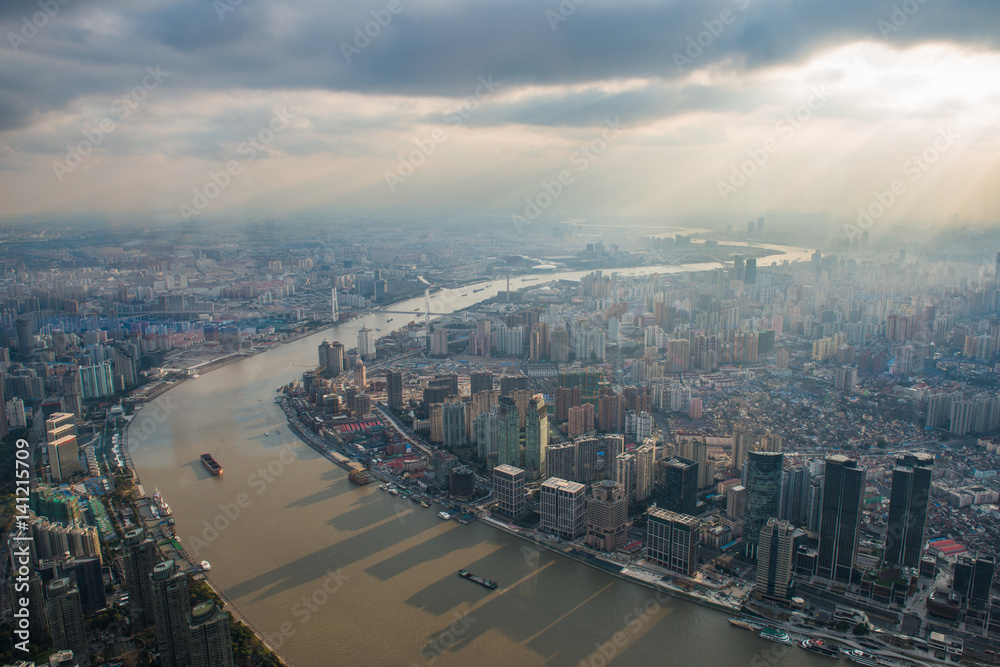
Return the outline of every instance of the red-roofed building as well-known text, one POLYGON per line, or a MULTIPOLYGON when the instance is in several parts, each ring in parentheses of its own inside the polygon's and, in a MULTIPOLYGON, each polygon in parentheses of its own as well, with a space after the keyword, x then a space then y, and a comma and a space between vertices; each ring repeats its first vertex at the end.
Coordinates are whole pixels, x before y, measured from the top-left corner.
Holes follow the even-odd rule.
POLYGON ((939 556, 948 557, 955 557, 967 553, 968 549, 963 545, 952 540, 948 539, 933 540, 929 544, 929 550, 937 552, 939 556))

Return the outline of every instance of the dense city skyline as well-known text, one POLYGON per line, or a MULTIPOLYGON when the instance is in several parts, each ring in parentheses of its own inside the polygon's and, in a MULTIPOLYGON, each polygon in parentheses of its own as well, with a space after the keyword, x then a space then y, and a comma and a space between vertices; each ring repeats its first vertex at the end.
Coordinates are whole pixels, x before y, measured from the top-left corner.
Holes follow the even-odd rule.
POLYGON ((276 667, 346 665, 820 665, 832 657, 863 666, 1000 665, 1000 189, 1000 4, 993 0, 702 0, 434 0, 301 0, 20 0, 0 6, 0 570, 0 666, 276 667))

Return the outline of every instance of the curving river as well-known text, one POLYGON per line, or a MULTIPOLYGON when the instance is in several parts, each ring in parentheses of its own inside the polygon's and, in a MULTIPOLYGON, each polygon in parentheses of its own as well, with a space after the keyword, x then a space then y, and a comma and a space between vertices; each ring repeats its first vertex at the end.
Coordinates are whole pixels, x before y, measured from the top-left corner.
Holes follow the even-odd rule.
MULTIPOLYGON (((771 643, 727 624, 727 614, 655 593, 531 545, 478 522, 468 526, 439 520, 436 509, 425 509, 381 492, 375 483, 361 488, 348 482, 346 472, 318 455, 287 430, 283 413, 272 401, 277 386, 299 378, 305 369, 316 366, 317 344, 338 338, 351 348, 362 325, 387 331, 418 317, 376 313, 310 336, 178 385, 146 408, 169 415, 153 428, 140 410, 128 436, 131 455, 145 488, 157 487, 173 508, 177 533, 191 556, 212 562, 211 580, 294 666, 357 665, 606 665, 678 664, 683 665, 820 665, 824 659, 797 648, 771 643), (500 582, 495 592, 455 576, 463 568, 500 582), (223 477, 211 478, 198 459, 202 452, 212 452, 225 470, 223 477)), ((497 280, 440 292, 431 298, 431 312, 452 312, 494 295, 506 285, 497 280)), ((619 270, 621 274, 677 273, 718 267, 718 263, 619 270)), ((538 273, 537 280, 577 279, 589 272, 538 273)), ((807 259, 810 251, 790 249, 787 254, 758 261, 807 259)), ((422 297, 391 306, 406 313, 424 306, 422 297)), ((517 278, 511 280, 512 289, 532 284, 517 278)))

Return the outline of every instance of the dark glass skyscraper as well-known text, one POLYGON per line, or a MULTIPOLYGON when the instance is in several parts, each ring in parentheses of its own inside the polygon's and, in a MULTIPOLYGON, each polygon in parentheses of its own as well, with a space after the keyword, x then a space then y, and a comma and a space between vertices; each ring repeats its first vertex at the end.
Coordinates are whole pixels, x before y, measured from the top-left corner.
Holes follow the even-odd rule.
POLYGON ((698 464, 693 461, 679 457, 674 457, 669 459, 658 461, 655 474, 654 498, 658 508, 672 512, 693 516, 696 512, 697 498, 698 464))
POLYGON ((475 394, 484 391, 493 391, 493 374, 487 370, 482 372, 473 372, 470 376, 470 394, 475 394))
POLYGON ((779 518, 788 521, 794 525, 805 523, 807 519, 808 497, 810 478, 809 470, 806 466, 784 471, 782 477, 781 513, 779 518))
POLYGON ((53 648, 58 651, 63 650, 72 650, 75 663, 83 667, 87 667, 91 664, 84 617, 78 590, 69 578, 54 579, 47 588, 46 613, 53 648))
POLYGON ((402 389, 403 385, 402 378, 402 374, 398 371, 390 370, 386 372, 387 386, 387 393, 388 403, 391 408, 397 409, 402 408, 403 402, 402 395, 402 389))
POLYGON ((521 462, 520 443, 520 419, 516 404, 511 398, 505 396, 500 398, 498 406, 498 464, 519 466, 521 462))
POLYGON ((80 601, 84 614, 90 614, 104 609, 107 605, 100 559, 96 557, 81 557, 71 559, 61 563, 59 568, 61 576, 69 576, 72 580, 80 595, 80 601))
POLYGON ((996 560, 994 556, 988 556, 980 555, 976 560, 974 564, 969 599, 972 604, 984 605, 989 603, 991 599, 991 592, 996 566, 996 560))
POLYGON ((953 593, 963 602, 967 601, 971 588, 974 565, 974 559, 967 555, 959 556, 955 564, 952 589, 953 593))
POLYGON ((747 496, 744 536, 747 557, 755 559, 761 531, 768 519, 779 517, 783 458, 783 453, 773 452, 749 452, 747 458, 746 480, 747 496))
POLYGON ((898 464, 893 472, 884 556, 884 563, 888 565, 898 565, 908 567, 918 567, 923 547, 934 457, 929 453, 907 454, 897 460, 898 464))
POLYGON ((155 542, 147 536, 143 528, 136 528, 126 533, 123 542, 124 546, 122 560, 129 598, 130 613, 136 628, 143 628, 153 625, 152 585, 150 579, 150 574, 159 560, 159 555, 155 542))
POLYGON ((817 574, 824 577, 850 583, 858 548, 863 507, 864 471, 857 467, 857 462, 841 455, 827 457, 824 487, 822 496, 817 574))
POLYGON ((153 609, 156 628, 157 645, 161 655, 161 664, 165 667, 186 667, 190 662, 190 645, 188 619, 191 608, 186 574, 178 570, 173 560, 166 560, 155 567, 150 577, 153 590, 153 609))
POLYGON ((228 615, 221 610, 213 601, 205 601, 194 607, 187 619, 190 638, 191 667, 233 667, 234 663, 228 615))

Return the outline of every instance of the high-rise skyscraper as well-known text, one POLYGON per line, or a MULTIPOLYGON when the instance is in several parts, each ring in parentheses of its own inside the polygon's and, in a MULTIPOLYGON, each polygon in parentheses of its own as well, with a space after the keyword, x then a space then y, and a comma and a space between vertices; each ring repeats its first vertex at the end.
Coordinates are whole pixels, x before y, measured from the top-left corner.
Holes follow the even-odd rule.
POLYGON ((493 391, 493 374, 487 370, 482 372, 473 372, 470 376, 470 393, 473 395, 483 391, 493 391))
POLYGON ((546 475, 574 481, 578 481, 576 473, 576 460, 577 452, 576 444, 572 442, 549 444, 546 449, 545 462, 546 475))
POLYGON ((748 452, 746 477, 747 499, 745 514, 744 542, 748 559, 756 558, 760 532, 770 517, 778 518, 780 511, 780 497, 783 454, 771 452, 748 452))
POLYGON ((624 429, 624 397, 610 386, 603 386, 599 389, 598 404, 598 423, 600 430, 609 433, 621 433, 624 429))
POLYGON ((441 326, 436 326, 432 333, 431 342, 431 354, 435 356, 448 356, 449 330, 441 326))
POLYGON ((213 601, 206 601, 194 606, 187 620, 190 639, 190 647, 191 667, 233 667, 234 663, 228 615, 221 610, 213 601))
POLYGON ((390 370, 386 372, 387 388, 387 398, 389 406, 394 409, 401 409, 403 405, 403 388, 402 375, 399 371, 390 370))
POLYGON ((367 374, 365 364, 360 357, 356 362, 353 370, 354 374, 354 382, 360 392, 364 392, 367 386, 367 374))
POLYGON ((593 485, 591 497, 587 499, 587 545, 603 551, 611 551, 625 543, 628 517, 628 497, 621 485, 611 480, 603 480, 593 485))
POLYGON ((326 366, 331 374, 339 374, 345 370, 344 353, 344 345, 338 341, 334 341, 330 346, 327 356, 327 362, 326 366))
POLYGON ((741 485, 735 485, 727 488, 727 498, 726 513, 731 519, 742 520, 745 514, 746 498, 746 488, 741 485))
POLYGON ((787 520, 794 525, 800 525, 806 522, 809 498, 810 473, 808 467, 803 466, 784 471, 782 479, 781 512, 779 518, 787 520))
POLYGON ((599 438, 593 437, 586 437, 575 440, 577 450, 576 465, 576 481, 586 484, 598 480, 598 455, 601 446, 599 438))
POLYGON ((809 483, 806 514, 805 521, 806 528, 811 531, 817 531, 819 527, 821 519, 822 497, 822 489, 823 477, 811 477, 809 483))
POLYGON ((488 412, 499 403, 500 393, 497 389, 486 391, 476 392, 472 393, 472 405, 470 418, 474 419, 480 415, 488 412))
POLYGON ((908 453, 897 460, 897 466, 893 471, 884 555, 883 562, 889 565, 898 565, 908 567, 918 567, 923 547, 934 457, 930 454, 918 453, 908 453))
POLYGON ((188 625, 188 616, 191 610, 186 574, 178 570, 173 560, 166 560, 156 565, 150 575, 153 592, 153 609, 156 628, 157 646, 160 652, 160 660, 162 667, 186 667, 190 662, 190 643, 188 625))
POLYGON ((63 480, 82 470, 79 458, 79 450, 76 435, 67 435, 47 444, 51 472, 53 480, 63 480))
POLYGON ((68 577, 52 580, 46 589, 46 616, 54 650, 68 650, 73 652, 73 658, 80 667, 88 667, 90 663, 90 654, 83 611, 81 605, 79 592, 68 577))
POLYGON ((0 410, 0 440, 7 438, 10 431, 10 422, 8 419, 6 407, 7 403, 4 391, 3 382, 0 382, 0 406, 4 406, 0 410))
POLYGON ((654 439, 650 438, 634 451, 636 469, 635 480, 635 499, 640 502, 647 500, 653 494, 655 475, 655 457, 656 451, 654 439))
POLYGON ((617 456, 614 462, 614 471, 615 479, 624 490, 630 503, 636 499, 636 458, 634 454, 630 452, 623 452, 617 456))
POLYGON ((697 549, 700 537, 700 521, 694 517, 665 510, 657 507, 647 511, 647 552, 649 560, 663 567, 688 575, 692 574, 697 563, 697 549))
POLYGON ((601 438, 604 452, 605 469, 605 477, 609 479, 617 479, 616 463, 617 457, 625 451, 625 443, 623 435, 606 435, 601 438))
POLYGON ((460 465, 459 459, 454 455, 444 451, 438 451, 433 458, 434 481, 439 488, 443 490, 448 491, 450 487, 451 472, 460 465))
POLYGON ((526 505, 525 489, 524 484, 525 480, 524 471, 513 466, 501 464, 495 467, 493 471, 494 492, 496 496, 495 511, 503 516, 514 519, 520 518, 524 514, 526 505))
POLYGON ((980 555, 974 560, 969 597, 970 605, 984 605, 990 603, 992 587, 996 569, 996 559, 994 555, 980 555))
POLYGON ((154 624, 152 588, 150 576, 155 566, 159 561, 159 554, 154 540, 146 536, 144 529, 136 528, 124 534, 122 559, 129 599, 130 614, 135 628, 140 629, 154 624))
POLYGON ((466 420, 467 404, 463 402, 456 396, 452 396, 441 406, 442 424, 442 441, 445 447, 454 448, 464 446, 466 442, 466 420))
POLYGON ((974 566, 974 559, 968 555, 962 555, 957 558, 954 568, 952 587, 952 591, 960 603, 966 602, 970 594, 973 576, 974 566))
POLYGON ((482 462, 491 467, 497 465, 498 461, 499 421, 498 416, 500 407, 494 404, 488 411, 477 416, 473 420, 473 437, 477 447, 477 454, 482 462))
POLYGON ((499 399, 498 408, 498 434, 497 441, 498 463, 509 465, 520 465, 520 432, 519 423, 520 419, 516 404, 511 398, 503 396, 499 399))
POLYGON ((679 457, 657 461, 653 497, 658 508, 668 511, 692 516, 696 514, 697 496, 698 464, 693 461, 679 457))
POLYGON ((519 390, 527 390, 529 387, 529 378, 525 375, 517 375, 513 376, 502 376, 500 379, 500 388, 501 396, 509 396, 512 391, 519 390))
POLYGON ((361 358, 365 360, 370 360, 376 358, 375 332, 365 326, 359 331, 357 336, 358 346, 358 353, 361 358))
MULTIPOLYGON (((36 573, 30 573, 26 581, 20 581, 15 577, 11 577, 8 582, 8 600, 12 601, 13 612, 26 608, 29 621, 29 639, 32 644, 40 645, 48 639, 48 630, 46 614, 45 586, 40 576, 36 573)), ((11 557, 13 562, 14 556, 12 552, 11 557)))
POLYGON ((329 357, 331 345, 328 341, 324 340, 318 347, 318 367, 321 371, 326 368, 329 362, 329 357))
POLYGON ((753 437, 749 430, 742 426, 737 425, 734 429, 731 462, 732 467, 741 475, 747 454, 751 449, 753 442, 753 437))
POLYGON ((707 443, 705 437, 699 434, 677 434, 680 456, 698 464, 698 489, 706 489, 712 485, 714 477, 714 466, 708 459, 707 443))
POLYGON ((757 451, 772 452, 781 452, 783 445, 783 439, 779 436, 770 433, 766 433, 761 436, 757 451))
POLYGON ((581 391, 579 387, 557 387, 555 391, 555 418, 557 423, 562 423, 569 420, 569 409, 581 405, 581 391))
POLYGON ((755 591, 756 597, 778 601, 785 601, 790 597, 793 566, 794 527, 789 523, 772 517, 765 524, 761 531, 757 559, 757 573, 755 591))
POLYGON ((523 429, 525 427, 528 413, 528 404, 535 395, 530 390, 524 389, 510 391, 510 397, 516 405, 519 416, 519 428, 523 429))
POLYGON ((531 479, 537 479, 545 475, 545 456, 549 438, 549 429, 547 408, 543 394, 537 394, 529 400, 525 425, 525 466, 526 472, 531 479))
POLYGON ((572 540, 582 535, 586 529, 586 506, 585 485, 567 480, 551 477, 540 485, 539 498, 540 529, 554 534, 563 539, 572 540))
POLYGON ((825 477, 822 497, 817 572, 819 576, 850 584, 859 544, 861 520, 863 512, 864 471, 857 467, 857 462, 843 455, 836 455, 826 458, 825 477))
POLYGON ((30 316, 25 315, 17 318, 15 324, 18 346, 18 350, 22 358, 26 360, 31 359, 34 355, 34 344, 33 323, 30 316))
POLYGON ((78 371, 81 388, 81 396, 84 401, 112 396, 115 392, 115 385, 110 360, 86 366, 79 366, 78 371))
POLYGON ((572 437, 576 437, 594 430, 594 416, 593 407, 589 402, 581 406, 573 406, 568 409, 568 421, 567 432, 572 437))
POLYGON ((81 605, 85 615, 105 609, 107 605, 101 562, 99 557, 78 557, 59 562, 58 570, 61 576, 69 576, 79 592, 81 605))

